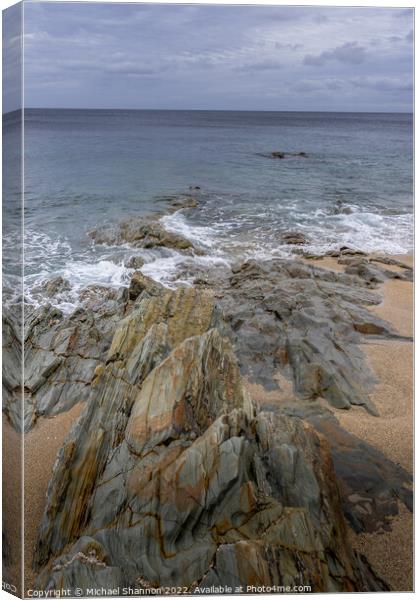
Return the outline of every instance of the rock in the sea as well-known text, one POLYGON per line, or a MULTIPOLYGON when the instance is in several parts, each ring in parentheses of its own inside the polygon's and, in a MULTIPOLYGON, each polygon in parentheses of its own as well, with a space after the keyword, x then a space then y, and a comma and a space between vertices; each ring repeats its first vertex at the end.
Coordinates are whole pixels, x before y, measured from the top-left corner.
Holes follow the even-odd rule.
POLYGON ((48 297, 53 297, 60 293, 71 290, 71 286, 70 282, 66 279, 60 276, 52 279, 46 282, 43 287, 43 290, 48 297))
POLYGON ((201 188, 198 186, 190 186, 189 189, 190 192, 194 192, 194 196, 190 193, 186 194, 181 194, 165 196, 157 196, 154 201, 166 203, 168 205, 167 212, 176 212, 179 210, 193 208, 197 208, 199 204, 197 198, 197 194, 201 188))
POLYGON ((145 262, 143 258, 139 256, 134 255, 125 261, 124 266, 127 268, 132 268, 137 270, 141 268, 144 264, 145 262))
MULTIPOLYGON (((172 199, 170 203, 172 207, 177 209, 178 210, 186 208, 195 208, 198 206, 198 202, 196 198, 190 195, 186 196, 182 196, 178 197, 172 199)), ((192 188, 195 189, 201 189, 199 188, 192 188)))
POLYGON ((298 152, 290 152, 276 151, 272 151, 269 156, 272 158, 283 159, 287 157, 288 156, 302 157, 306 158, 308 156, 307 153, 302 151, 298 152))
POLYGON ((135 217, 125 220, 117 225, 106 225, 93 230, 87 233, 96 244, 116 245, 129 244, 134 247, 144 248, 163 247, 181 250, 193 249, 199 253, 199 249, 195 248, 191 241, 181 235, 166 230, 161 223, 150 218, 142 218, 135 217))
POLYGON ((36 587, 51 592, 59 587, 120 586, 142 587, 183 586, 192 592, 213 585, 310 585, 313 592, 386 590, 386 586, 349 544, 328 443, 299 418, 263 413, 258 413, 243 385, 233 349, 224 335, 224 321, 211 296, 191 288, 145 297, 116 330, 106 361, 97 366, 88 405, 60 452, 48 491, 47 504, 40 530, 34 564, 39 573, 36 587))
POLYGON ((301 245, 309 243, 305 235, 300 232, 296 231, 289 231, 291 232, 286 232, 282 234, 281 239, 282 243, 290 245, 301 245))

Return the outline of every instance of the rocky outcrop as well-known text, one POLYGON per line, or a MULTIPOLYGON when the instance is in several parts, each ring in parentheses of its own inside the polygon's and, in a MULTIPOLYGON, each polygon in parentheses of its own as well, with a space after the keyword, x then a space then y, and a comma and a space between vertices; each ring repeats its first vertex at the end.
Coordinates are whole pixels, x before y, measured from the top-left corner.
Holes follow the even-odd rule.
POLYGON ((128 289, 128 296, 130 300, 134 301, 145 291, 153 295, 157 295, 164 289, 162 285, 156 282, 150 278, 144 275, 139 271, 137 271, 132 275, 128 289))
POLYGON ((18 310, 8 309, 3 309, 2 334, 2 404, 3 411, 9 420, 16 428, 20 427, 22 416, 22 333, 21 316, 18 310))
POLYGON ((349 256, 342 253, 337 263, 345 265, 345 272, 349 274, 355 274, 366 281, 370 281, 374 283, 383 283, 388 279, 397 279, 407 281, 413 281, 413 269, 409 266, 399 261, 384 262, 383 257, 371 257, 349 256), (380 263, 397 266, 400 270, 392 270, 383 267, 380 263))
POLYGON ((41 571, 36 585, 43 589, 131 586, 137 588, 179 585, 191 591, 214 585, 310 585, 313 591, 367 591, 387 589, 349 545, 328 443, 299 418, 260 412, 245 390, 233 350, 225 335, 226 324, 210 293, 190 288, 140 296, 130 314, 119 323, 105 359, 97 366, 85 410, 59 454, 49 489, 35 556, 35 567, 41 571))
POLYGON ((22 353, 22 330, 10 309, 5 311, 4 340, 3 354, 4 358, 3 379, 5 390, 3 400, 3 409, 13 427, 19 431, 28 431, 34 424, 40 415, 52 416, 60 412, 68 410, 77 403, 86 400, 90 392, 90 385, 95 368, 106 352, 111 342, 116 323, 124 316, 128 306, 127 290, 118 291, 98 286, 88 286, 81 294, 79 308, 69 315, 65 315, 59 310, 48 304, 37 307, 25 304, 25 326, 24 331, 25 369, 23 385, 24 403, 22 403, 21 357, 22 353))
MULTIPOLYGON (((192 593, 218 586, 277 586, 310 585, 313 591, 373 591, 387 588, 348 543, 344 518, 358 532, 386 528, 400 501, 412 508, 411 477, 376 450, 342 429, 324 401, 346 410, 357 404, 376 414, 367 394, 373 380, 359 346, 369 337, 399 338, 389 325, 367 309, 381 300, 375 289, 393 271, 385 262, 345 252, 338 257, 347 272, 336 273, 295 260, 247 261, 230 268, 198 273, 197 286, 168 290, 137 270, 127 287, 117 290, 91 285, 80 293, 80 307, 68 316, 49 305, 34 309, 26 306, 25 340, 25 430, 30 429, 40 415, 52 416, 82 401, 86 407, 58 455, 49 488, 34 559, 40 589, 181 586, 192 593), (271 389, 291 381, 293 390, 290 402, 259 408, 244 388, 242 376, 271 389)), ((5 412, 16 429, 20 429, 20 321, 8 311, 5 315, 5 412)), ((56 282, 53 293, 59 293, 63 282, 56 282)), ((401 271, 409 278, 410 268, 401 271)))
POLYGON ((88 232, 89 237, 97 244, 104 244, 114 246, 125 244, 139 248, 149 248, 162 247, 174 249, 182 251, 193 250, 197 253, 201 253, 199 249, 194 247, 191 241, 180 235, 166 230, 161 223, 150 218, 143 218, 133 217, 123 221, 116 225, 105 225, 88 232))
POLYGON ((371 313, 366 307, 379 303, 382 299, 370 289, 377 286, 370 276, 365 280, 360 272, 354 275, 333 272, 296 261, 278 259, 264 262, 250 260, 234 268, 232 277, 216 282, 219 293, 218 301, 231 327, 233 340, 242 371, 252 381, 271 389, 277 386, 274 376, 277 371, 293 382, 296 395, 308 402, 322 396, 335 407, 347 409, 354 405, 361 405, 375 415, 375 409, 368 397, 367 391, 374 380, 365 363, 360 347, 365 334, 391 338, 398 336, 388 324, 371 313))

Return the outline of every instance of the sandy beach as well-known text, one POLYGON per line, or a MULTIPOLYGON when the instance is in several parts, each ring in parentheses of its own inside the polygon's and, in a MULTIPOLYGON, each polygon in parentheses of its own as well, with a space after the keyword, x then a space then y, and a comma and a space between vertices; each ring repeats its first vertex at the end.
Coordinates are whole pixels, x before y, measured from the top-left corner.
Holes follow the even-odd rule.
POLYGON ((3 525, 4 529, 3 544, 7 543, 8 560, 3 562, 3 581, 8 584, 12 584, 19 588, 21 584, 21 570, 20 565, 22 549, 21 544, 22 530, 21 523, 22 505, 21 500, 22 478, 22 438, 10 425, 7 419, 3 414, 2 425, 2 460, 3 494, 2 500, 3 512, 3 525))
POLYGON ((72 426, 83 409, 83 405, 78 404, 69 411, 48 419, 40 418, 33 429, 25 435, 24 453, 25 493, 24 517, 25 527, 24 535, 25 547, 25 589, 34 588, 34 583, 35 576, 32 569, 32 563, 39 526, 44 512, 47 490, 57 455, 72 426))
MULTIPOLYGON (((409 340, 405 341, 373 340, 363 346, 367 362, 377 381, 370 393, 370 397, 379 412, 379 417, 371 416, 362 408, 354 407, 349 411, 333 410, 341 425, 347 430, 375 447, 394 462, 399 464, 412 474, 413 467, 413 343, 409 340)), ((400 514, 392 520, 392 531, 357 535, 349 528, 350 536, 354 547, 365 554, 379 575, 385 579, 395 590, 408 591, 413 589, 413 515, 400 503, 400 514)), ((398 334, 409 338, 413 336, 413 283, 396 279, 386 281, 379 290, 383 297, 382 303, 369 309, 378 316, 391 323, 398 334)), ((328 258, 309 262, 321 267, 342 270, 342 265, 338 264, 335 258, 328 258)), ((409 255, 392 257, 412 267, 414 258, 409 255)), ((401 267, 386 265, 389 270, 401 271, 401 267)))

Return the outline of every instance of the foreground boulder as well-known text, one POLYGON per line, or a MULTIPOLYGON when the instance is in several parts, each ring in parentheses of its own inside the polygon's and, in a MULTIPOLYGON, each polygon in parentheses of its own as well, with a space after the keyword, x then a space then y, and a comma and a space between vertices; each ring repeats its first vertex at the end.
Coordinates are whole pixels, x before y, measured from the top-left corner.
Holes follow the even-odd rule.
POLYGON ((130 586, 137 589, 164 586, 180 586, 193 593, 214 585, 310 585, 313 591, 370 591, 387 589, 365 562, 349 545, 328 443, 298 418, 259 412, 244 388, 233 350, 225 335, 225 323, 210 294, 189 288, 143 298, 117 328, 105 361, 97 366, 87 407, 61 450, 54 469, 35 554, 35 568, 40 571, 37 586, 45 590, 102 587, 130 586))

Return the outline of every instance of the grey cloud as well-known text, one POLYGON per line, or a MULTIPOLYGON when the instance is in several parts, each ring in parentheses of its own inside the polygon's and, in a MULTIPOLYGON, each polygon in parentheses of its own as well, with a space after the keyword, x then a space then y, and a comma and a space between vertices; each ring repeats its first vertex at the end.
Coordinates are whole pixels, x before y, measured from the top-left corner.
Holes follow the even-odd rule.
POLYGON ((268 60, 264 60, 258 61, 245 63, 241 65, 236 67, 236 70, 245 72, 252 71, 257 71, 261 72, 271 70, 276 70, 280 69, 284 66, 276 60, 266 59, 268 60))
POLYGON ((346 110, 356 106, 360 110, 411 110, 412 96, 410 85, 412 74, 412 11, 399 12, 389 9, 332 8, 267 6, 180 5, 49 2, 28 2, 25 6, 25 98, 28 106, 55 106, 137 108, 184 108, 272 110, 346 110), (377 40, 377 50, 369 50, 370 40, 377 40))
POLYGON ((299 43, 286 43, 276 42, 273 46, 277 49, 283 50, 283 49, 295 51, 300 49, 304 47, 303 44, 299 43))
POLYGON ((22 89, 21 80, 22 58, 21 29, 21 5, 14 5, 3 12, 3 70, 2 74, 3 80, 3 111, 6 112, 18 109, 22 107, 22 89))
POLYGON ((409 92, 413 90, 413 83, 411 78, 405 77, 401 78, 395 77, 384 77, 380 78, 376 77, 361 77, 359 78, 352 79, 353 84, 361 88, 366 88, 376 90, 382 92, 400 92, 407 91, 409 92))
POLYGON ((331 50, 324 51, 317 55, 307 55, 304 57, 303 64, 311 66, 322 66, 331 61, 337 61, 343 63, 356 65, 362 63, 366 58, 367 54, 366 49, 358 44, 358 42, 348 42, 331 50))
POLYGON ((121 62, 107 65, 104 69, 105 73, 126 75, 137 76, 141 77, 144 76, 154 76, 158 75, 169 67, 158 66, 160 67, 147 66, 143 66, 137 63, 128 61, 126 62, 121 62))
POLYGON ((304 79, 294 83, 290 87, 291 90, 301 93, 320 92, 324 93, 332 91, 339 91, 343 90, 346 86, 346 82, 342 80, 335 78, 320 78, 318 79, 304 79))

